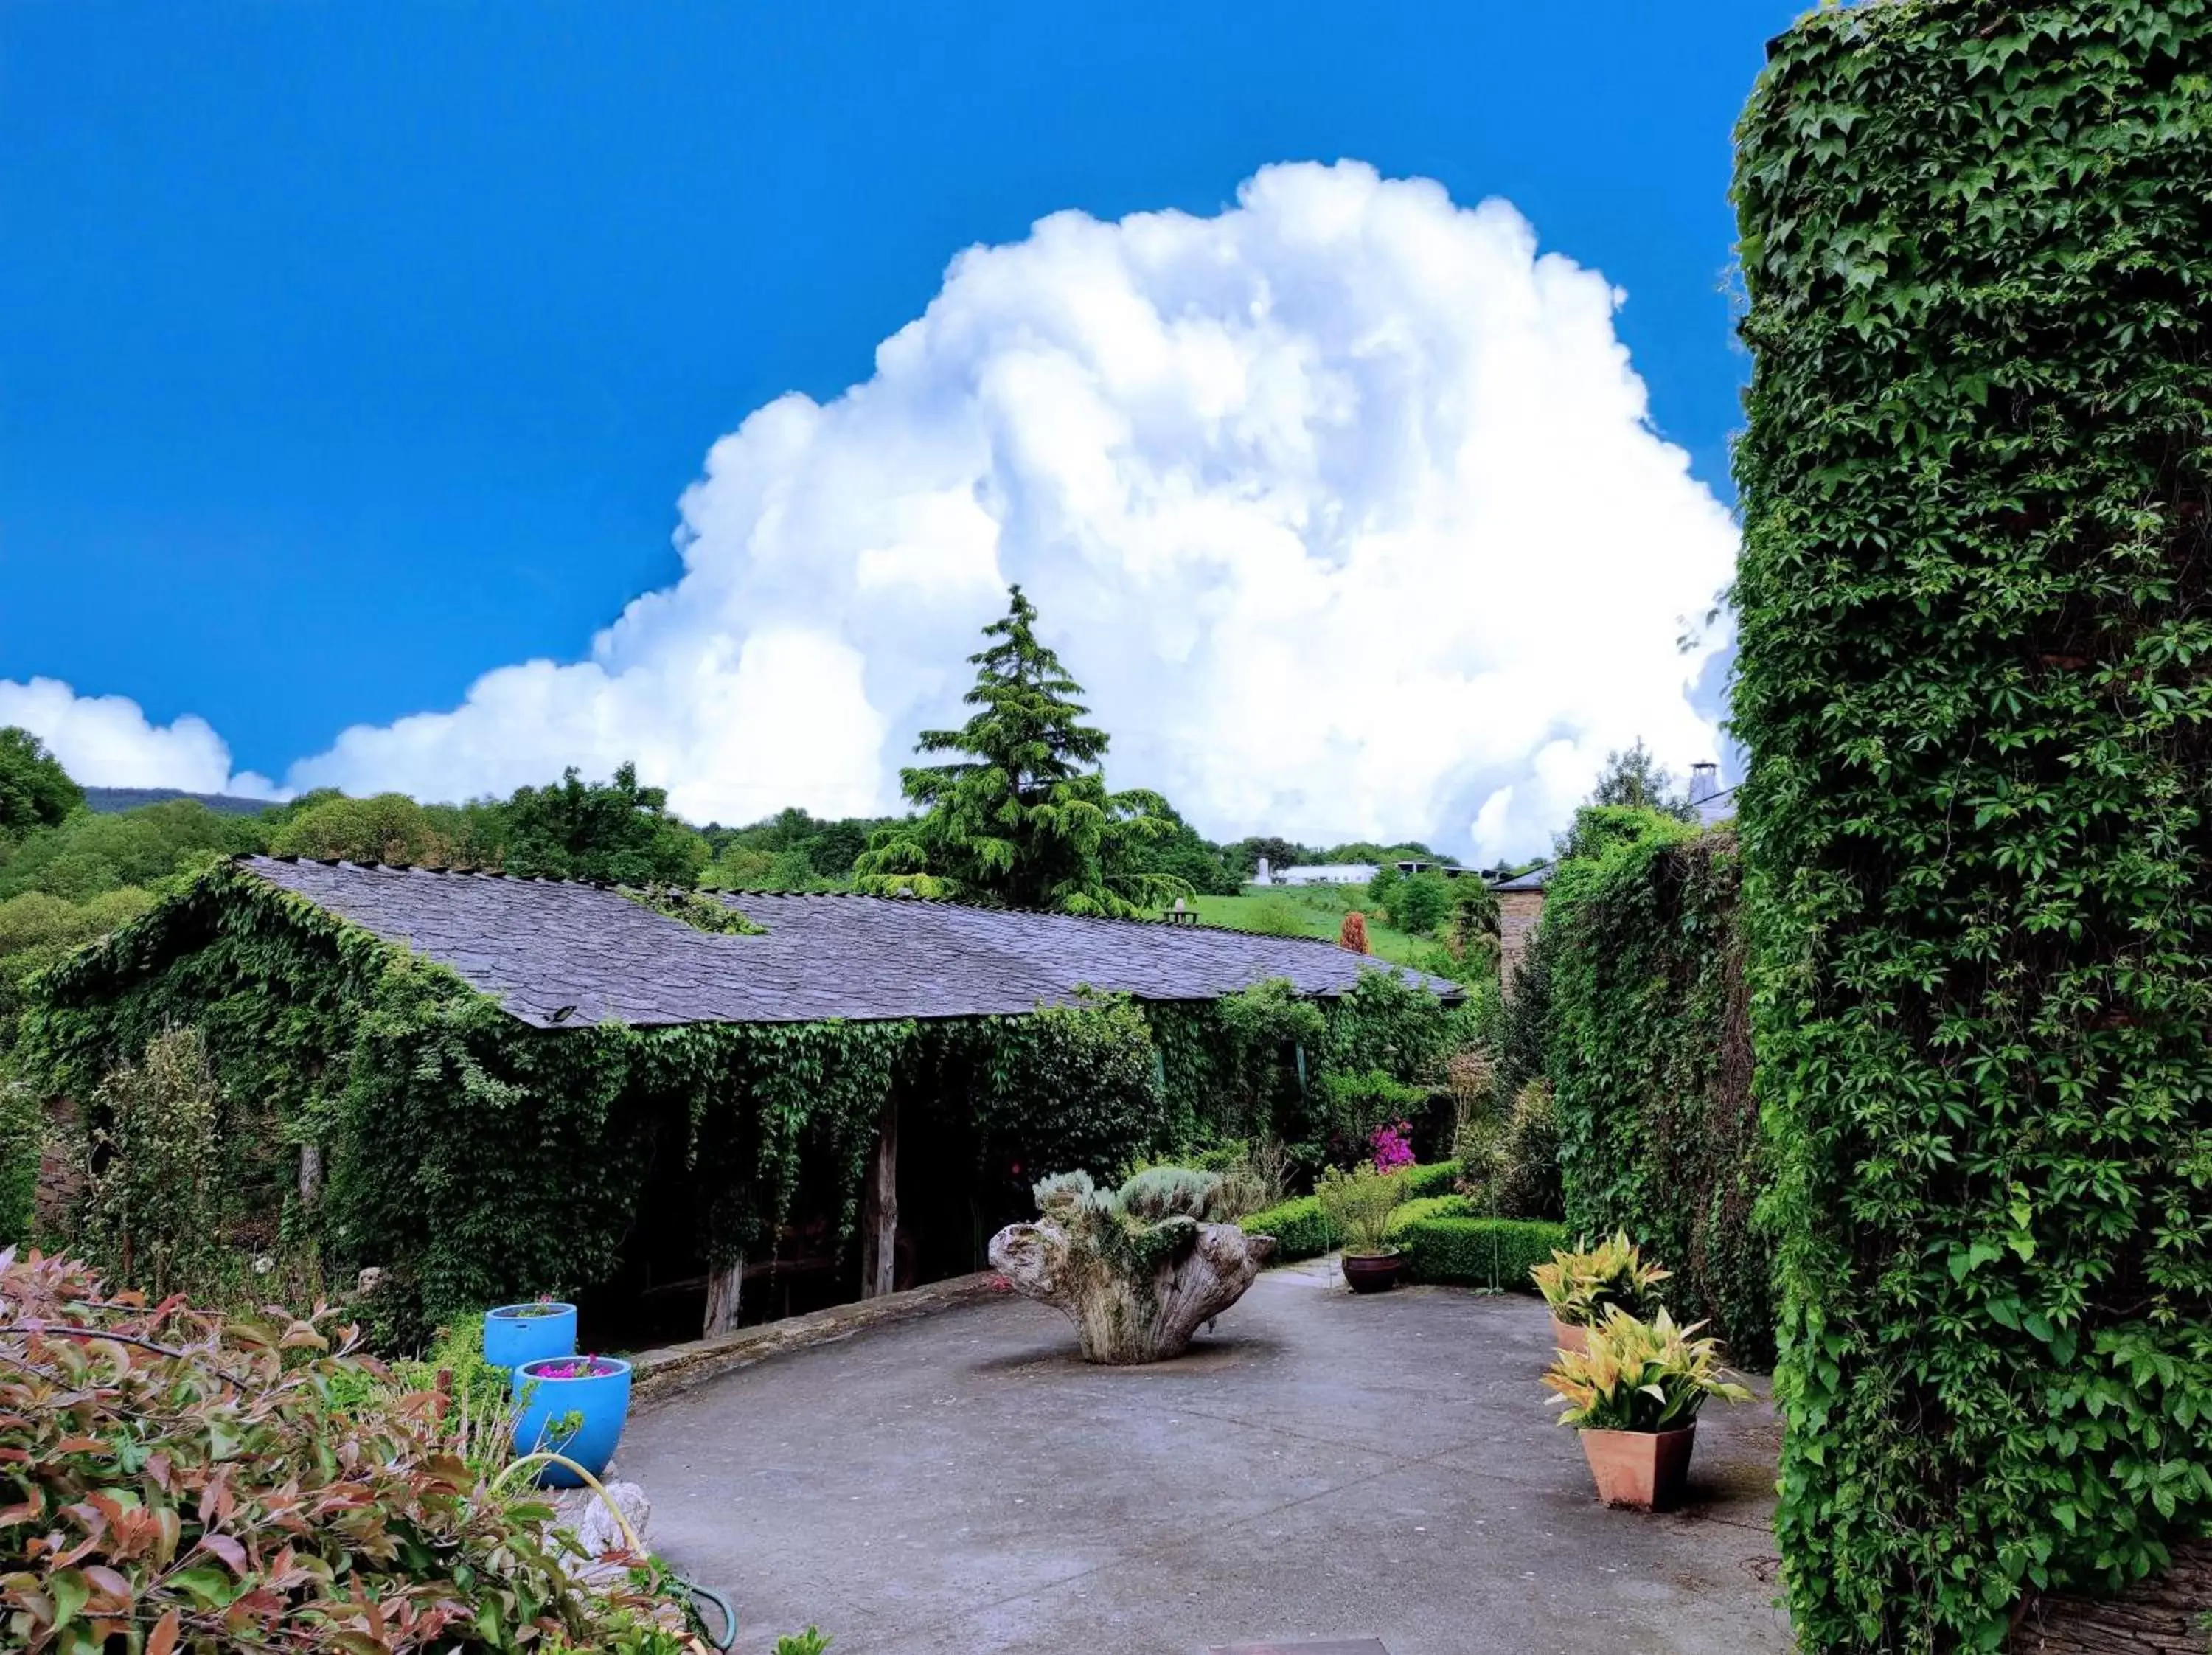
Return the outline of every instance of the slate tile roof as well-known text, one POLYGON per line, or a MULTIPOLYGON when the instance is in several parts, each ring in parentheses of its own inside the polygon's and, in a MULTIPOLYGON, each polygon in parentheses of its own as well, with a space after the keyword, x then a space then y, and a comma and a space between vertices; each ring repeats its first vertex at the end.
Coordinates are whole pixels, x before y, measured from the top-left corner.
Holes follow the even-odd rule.
POLYGON ((1540 891, 1547 885, 1555 869, 1555 864, 1547 862, 1514 878, 1492 882, 1491 888, 1493 891, 1503 892, 1535 890, 1540 891))
MULTIPOLYGON (((1380 963, 1323 941, 1224 930, 842 895, 743 894, 725 898, 768 932, 759 936, 709 934, 642 907, 616 891, 584 884, 252 856, 239 859, 242 867, 385 938, 448 966, 520 1019, 541 1027, 586 1025, 610 1019, 631 1025, 934 1018, 1023 1012, 1070 998, 1079 984, 1157 1001, 1206 1001, 1279 976, 1308 995, 1336 995, 1354 985, 1359 968, 1380 963)), ((1456 984, 1422 977, 1441 995, 1457 996, 1456 984)))

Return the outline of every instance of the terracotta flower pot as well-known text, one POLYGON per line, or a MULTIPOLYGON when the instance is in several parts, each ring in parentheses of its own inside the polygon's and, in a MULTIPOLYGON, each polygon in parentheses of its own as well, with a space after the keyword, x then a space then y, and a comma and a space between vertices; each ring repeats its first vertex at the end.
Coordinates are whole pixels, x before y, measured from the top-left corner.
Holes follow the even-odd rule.
POLYGON ((1695 1437, 1695 1425, 1680 1429, 1657 1433, 1584 1429, 1578 1433, 1601 1499, 1606 1505, 1647 1511, 1665 1510, 1677 1503, 1685 1485, 1695 1437))
POLYGON ((1554 1315, 1551 1318, 1555 1349, 1583 1354, 1587 1354, 1585 1330, 1582 1326, 1565 1323, 1554 1315))
POLYGON ((1403 1267, 1402 1256, 1395 1251, 1387 1254, 1357 1256, 1347 1253, 1343 1256, 1341 1267, 1344 1278, 1355 1293, 1368 1293, 1388 1291, 1398 1283, 1403 1267))

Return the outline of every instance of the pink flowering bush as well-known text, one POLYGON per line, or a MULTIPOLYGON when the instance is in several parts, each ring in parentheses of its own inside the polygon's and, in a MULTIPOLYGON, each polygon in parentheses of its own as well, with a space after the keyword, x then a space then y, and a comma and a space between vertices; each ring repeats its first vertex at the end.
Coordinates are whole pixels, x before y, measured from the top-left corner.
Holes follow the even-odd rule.
POLYGON ((1376 1130, 1370 1140, 1373 1164, 1379 1173, 1389 1174, 1414 1165, 1415 1156, 1410 1141, 1410 1125, 1401 1121, 1386 1124, 1376 1130))

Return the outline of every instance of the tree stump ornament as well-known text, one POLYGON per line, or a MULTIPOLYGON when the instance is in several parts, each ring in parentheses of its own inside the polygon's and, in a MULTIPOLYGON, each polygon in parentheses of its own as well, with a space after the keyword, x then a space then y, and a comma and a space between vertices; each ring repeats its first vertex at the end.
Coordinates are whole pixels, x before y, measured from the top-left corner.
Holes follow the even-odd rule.
POLYGON ((1059 1308, 1075 1323, 1082 1357, 1093 1364, 1133 1365, 1172 1359, 1186 1352, 1198 1329, 1237 1302, 1275 1248, 1275 1241, 1212 1220, 1221 1183, 1215 1176, 1180 1168, 1158 1168, 1139 1174, 1118 1190, 1098 1190, 1084 1172, 1060 1175, 1035 1186, 1041 1219, 1002 1228, 990 1241, 989 1259, 1017 1291, 1059 1308))

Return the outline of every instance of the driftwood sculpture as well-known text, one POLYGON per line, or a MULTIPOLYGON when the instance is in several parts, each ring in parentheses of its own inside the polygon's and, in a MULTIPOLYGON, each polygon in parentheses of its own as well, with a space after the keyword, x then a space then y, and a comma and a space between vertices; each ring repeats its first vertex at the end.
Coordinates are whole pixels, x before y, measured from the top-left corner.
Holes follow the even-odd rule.
POLYGON ((1040 1220, 1001 1229, 990 1243, 989 1259, 1018 1291, 1061 1309, 1076 1325, 1081 1354, 1089 1362, 1120 1365, 1146 1363, 1179 1356, 1199 1329, 1240 1299, 1275 1247, 1272 1237, 1246 1235, 1234 1225, 1212 1221, 1220 1183, 1212 1175, 1164 1167, 1139 1174, 1118 1190, 1100 1190, 1082 1172, 1060 1175, 1036 1186, 1040 1220))

